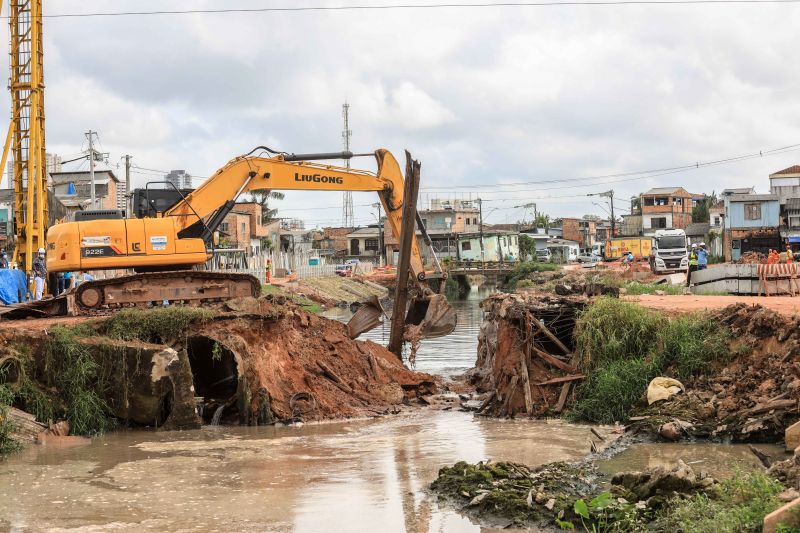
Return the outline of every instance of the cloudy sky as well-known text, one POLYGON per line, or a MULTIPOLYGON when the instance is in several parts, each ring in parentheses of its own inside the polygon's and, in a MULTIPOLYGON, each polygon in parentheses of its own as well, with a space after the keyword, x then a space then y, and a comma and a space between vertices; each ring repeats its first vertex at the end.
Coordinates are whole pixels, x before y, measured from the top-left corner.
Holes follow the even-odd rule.
MULTIPOLYGON (((422 162, 422 202, 437 197, 483 197, 488 222, 515 222, 526 214, 518 205, 535 201, 540 212, 561 216, 604 213, 587 194, 614 188, 620 213, 631 196, 653 186, 682 186, 695 193, 748 185, 767 192, 769 173, 800 162, 800 150, 650 177, 629 173, 711 161, 800 144, 800 69, 796 68, 800 37, 789 22, 800 17, 799 4, 510 7, 56 18, 45 19, 45 70, 48 150, 68 157, 85 148, 84 131, 96 129, 113 168, 128 153, 138 167, 157 170, 183 168, 200 177, 209 175, 231 158, 261 144, 292 152, 341 150, 341 104, 351 103, 352 148, 358 153, 385 146, 400 158, 405 148, 422 162)), ((46 0, 45 14, 107 11, 276 7, 300 5, 287 0, 82 0, 46 0)), ((291 193, 277 205, 282 216, 303 217, 309 225, 337 225, 341 220, 341 193, 291 193)), ((372 221, 372 194, 354 194, 356 222, 372 221)), ((303 5, 391 4, 392 0, 306 0, 303 5)), ((136 169, 134 184, 160 177, 156 171, 136 169)), ((362 158, 353 164, 374 170, 374 162, 362 158)), ((9 96, 3 91, 0 104, 9 110, 9 96)))

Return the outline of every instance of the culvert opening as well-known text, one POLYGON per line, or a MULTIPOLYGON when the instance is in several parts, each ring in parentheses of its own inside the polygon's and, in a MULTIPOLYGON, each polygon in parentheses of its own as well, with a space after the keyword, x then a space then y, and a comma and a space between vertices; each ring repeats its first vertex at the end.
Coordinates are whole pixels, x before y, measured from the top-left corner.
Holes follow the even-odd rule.
POLYGON ((239 380, 238 367, 233 353, 223 345, 213 339, 203 336, 189 337, 187 351, 191 368, 198 412, 204 424, 218 425, 223 424, 239 424, 240 416, 237 399, 239 380))

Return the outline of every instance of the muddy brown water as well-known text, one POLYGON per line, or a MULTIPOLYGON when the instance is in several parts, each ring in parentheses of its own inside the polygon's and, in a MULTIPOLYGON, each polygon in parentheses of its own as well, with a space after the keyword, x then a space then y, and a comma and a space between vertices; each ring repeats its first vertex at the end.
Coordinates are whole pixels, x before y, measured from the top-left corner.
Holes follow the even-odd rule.
MULTIPOLYGON (((474 366, 477 353, 478 335, 483 318, 483 312, 479 306, 480 302, 497 290, 492 287, 473 288, 465 297, 458 299, 450 298, 450 302, 457 315, 457 325, 452 333, 444 337, 424 340, 417 353, 415 370, 451 377, 462 373, 474 366)), ((371 340, 384 346, 388 344, 390 331, 388 319, 382 325, 360 336, 360 340, 371 340)), ((324 312, 323 316, 345 322, 353 315, 348 309, 335 308, 324 312)))
POLYGON ((139 531, 382 532, 489 532, 446 506, 440 507, 426 489, 441 467, 462 460, 474 462, 491 458, 509 460, 535 465, 558 460, 575 460, 588 452, 589 427, 554 421, 531 422, 488 420, 453 411, 423 411, 379 419, 289 427, 236 428, 218 427, 186 432, 122 432, 109 434, 81 447, 33 447, 0 463, 0 531, 139 531))

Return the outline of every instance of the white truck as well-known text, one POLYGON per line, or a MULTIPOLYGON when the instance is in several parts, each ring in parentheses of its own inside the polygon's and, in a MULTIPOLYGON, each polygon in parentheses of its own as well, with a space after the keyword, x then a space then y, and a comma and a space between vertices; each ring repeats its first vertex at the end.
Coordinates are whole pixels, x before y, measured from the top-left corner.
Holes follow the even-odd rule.
POLYGON ((662 274, 676 272, 683 272, 688 271, 688 259, 687 238, 684 230, 680 229, 666 229, 664 230, 657 230, 653 239, 653 244, 649 260, 651 269, 655 273, 662 274))

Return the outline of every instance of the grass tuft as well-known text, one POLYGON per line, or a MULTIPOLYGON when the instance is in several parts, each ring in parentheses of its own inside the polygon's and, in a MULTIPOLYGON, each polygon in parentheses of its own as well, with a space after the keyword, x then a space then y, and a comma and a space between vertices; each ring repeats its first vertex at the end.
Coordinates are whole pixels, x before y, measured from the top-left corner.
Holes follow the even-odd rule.
POLYGON ((782 505, 777 495, 783 490, 783 486, 764 472, 755 471, 746 473, 738 473, 732 478, 724 481, 708 494, 699 493, 683 500, 677 500, 665 510, 665 514, 659 521, 660 530, 705 533, 734 533, 761 532, 765 516, 782 505))
POLYGON ((572 412, 573 418, 601 423, 610 423, 627 420, 632 410, 643 397, 650 379, 660 375, 685 379, 711 369, 716 363, 730 360, 733 355, 729 348, 731 334, 728 329, 714 322, 710 317, 699 314, 683 315, 671 319, 635 304, 611 298, 601 298, 585 310, 577 322, 575 333, 576 345, 582 358, 584 371, 588 372, 588 377, 577 389, 578 400, 572 412))
POLYGON ((560 266, 551 263, 533 262, 523 262, 516 265, 512 271, 507 275, 505 283, 506 287, 511 290, 515 289, 519 281, 525 279, 532 273, 537 272, 556 271, 560 269, 560 266))
POLYGON ((209 309, 171 306, 169 307, 142 310, 136 309, 129 309, 121 311, 100 324, 101 333, 111 338, 125 340, 138 340, 154 343, 167 343, 184 335, 188 327, 193 324, 210 320, 213 314, 209 309))

